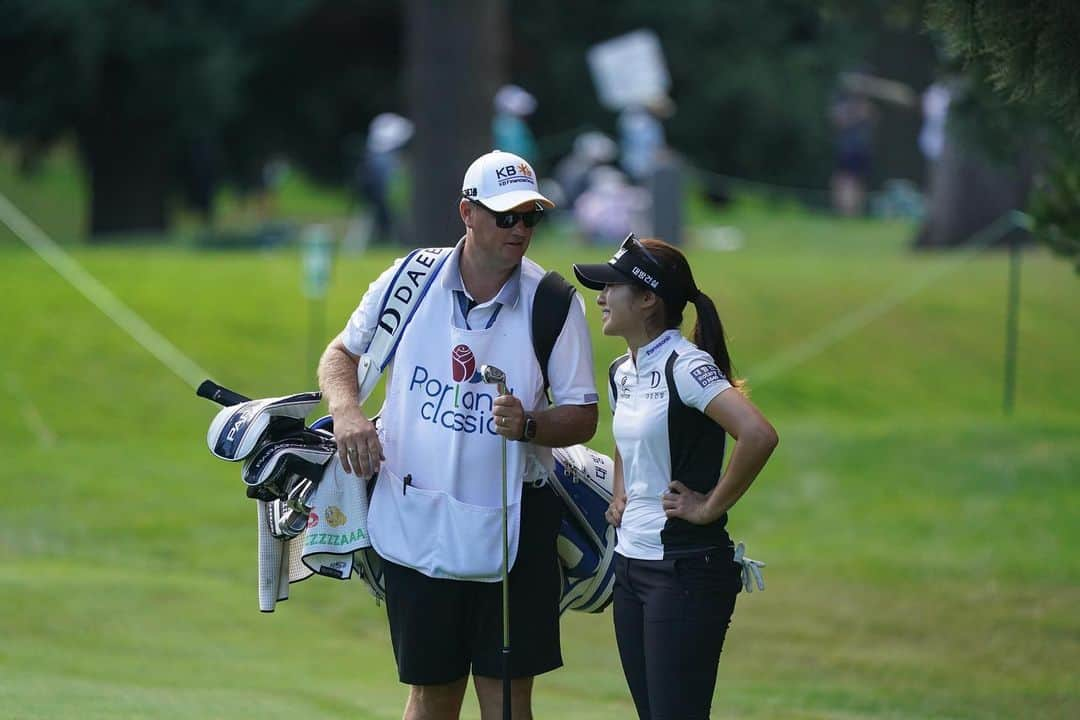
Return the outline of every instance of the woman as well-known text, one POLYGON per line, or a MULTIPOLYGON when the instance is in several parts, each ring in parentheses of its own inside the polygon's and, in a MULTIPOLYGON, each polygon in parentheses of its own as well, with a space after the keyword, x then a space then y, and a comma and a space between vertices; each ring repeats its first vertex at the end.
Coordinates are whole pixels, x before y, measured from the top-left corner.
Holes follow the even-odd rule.
POLYGON ((720 653, 741 584, 741 569, 725 527, 728 512, 757 476, 777 443, 776 431, 741 391, 733 377, 721 323, 712 300, 697 289, 687 260, 677 249, 661 241, 629 236, 607 264, 573 266, 580 283, 599 292, 603 334, 624 337, 630 351, 613 362, 609 371, 615 441, 614 498, 607 513, 608 521, 618 529, 615 561, 614 620, 621 662, 640 719, 708 719, 720 653), (687 301, 694 303, 698 318, 691 343, 679 331, 687 301), (737 440, 726 469, 721 474, 725 433, 737 440))

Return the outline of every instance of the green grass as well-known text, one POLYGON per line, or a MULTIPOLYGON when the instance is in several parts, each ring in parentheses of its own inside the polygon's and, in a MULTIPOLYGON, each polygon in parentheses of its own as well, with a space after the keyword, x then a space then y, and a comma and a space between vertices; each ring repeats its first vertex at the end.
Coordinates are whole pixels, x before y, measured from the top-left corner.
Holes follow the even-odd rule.
MULTIPOLYGON (((720 669, 715 718, 1066 718, 1080 715, 1080 567, 1077 510, 1080 504, 1080 383, 1078 379, 1080 286, 1068 265, 1036 249, 1024 257, 1016 413, 1008 419, 1001 412, 1007 257, 991 251, 962 264, 951 254, 910 254, 907 225, 866 221, 846 222, 746 202, 710 220, 742 229, 746 246, 737 252, 690 251, 700 285, 716 299, 728 331, 735 362, 782 437, 775 458, 732 515, 731 532, 767 563, 767 591, 741 597, 720 669), (939 281, 799 364, 757 379, 755 372, 813 339, 837 319, 938 270, 950 270, 939 281)), ((6 492, 0 520, 0 718, 399 718, 405 691, 396 681, 384 615, 358 584, 317 579, 292 588, 293 599, 271 616, 256 612, 253 506, 242 494, 236 469, 209 456, 203 436, 215 409, 128 337, 4 229, 0 229, 0 269, 4 291, 0 389, 9 410, 0 416, 0 485, 6 492)), ((74 258, 218 381, 252 395, 282 394, 313 387, 299 259, 291 249, 259 254, 203 253, 180 247, 73 247, 74 258)), ((565 668, 537 682, 537 715, 568 720, 632 716, 607 614, 564 618, 565 668)), ((320 343, 337 331, 390 254, 381 252, 336 262, 320 343)), ((579 248, 550 232, 536 239, 533 258, 568 274, 571 260, 601 259, 604 249, 579 248)), ((25 208, 52 233, 75 233, 64 218, 27 194, 25 208)), ((595 332, 597 378, 621 347, 595 332)), ((610 451, 610 428, 604 422, 591 446, 610 451)), ((470 697, 464 717, 479 717, 470 697)))

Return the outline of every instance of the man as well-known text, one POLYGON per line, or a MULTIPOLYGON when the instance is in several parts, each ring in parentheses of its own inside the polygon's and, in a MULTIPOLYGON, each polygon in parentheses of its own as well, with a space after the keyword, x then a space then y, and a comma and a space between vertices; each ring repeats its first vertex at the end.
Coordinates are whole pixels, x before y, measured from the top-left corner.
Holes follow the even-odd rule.
POLYGON ((343 467, 361 477, 378 472, 369 510, 369 530, 374 548, 384 557, 388 616, 400 680, 412 686, 404 715, 406 720, 458 718, 470 670, 484 720, 499 718, 502 704, 502 604, 500 587, 502 555, 502 445, 505 441, 510 551, 511 702, 515 720, 531 719, 532 677, 562 666, 558 629, 559 580, 556 544, 561 512, 560 500, 542 484, 552 463, 550 448, 583 443, 593 435, 597 421, 597 395, 583 301, 573 302, 547 365, 553 406, 549 408, 530 334, 531 308, 543 270, 525 256, 536 224, 553 204, 539 192, 531 165, 516 155, 495 151, 478 158, 466 171, 458 209, 466 231, 438 272, 400 339, 389 371, 378 431, 358 405, 357 366, 379 321, 380 302, 400 266, 400 260, 371 285, 344 331, 328 346, 319 366, 320 385, 328 402, 343 467), (484 363, 504 370, 511 394, 501 396, 479 376, 484 363))

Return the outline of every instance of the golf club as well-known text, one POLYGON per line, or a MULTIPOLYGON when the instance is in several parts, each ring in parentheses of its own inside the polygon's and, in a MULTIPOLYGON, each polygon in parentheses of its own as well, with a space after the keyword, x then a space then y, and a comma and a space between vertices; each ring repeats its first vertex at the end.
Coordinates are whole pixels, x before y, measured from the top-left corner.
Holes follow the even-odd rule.
MULTIPOLYGON (((508 530, 506 439, 504 435, 501 439, 502 510, 503 547, 502 564, 502 607, 503 645, 502 649, 503 663, 503 720, 511 720, 510 670, 509 605, 508 565, 509 553, 508 530)), ((495 384, 500 395, 510 395, 506 382, 506 375, 504 371, 492 365, 481 365, 480 371, 483 381, 489 384, 495 384)))

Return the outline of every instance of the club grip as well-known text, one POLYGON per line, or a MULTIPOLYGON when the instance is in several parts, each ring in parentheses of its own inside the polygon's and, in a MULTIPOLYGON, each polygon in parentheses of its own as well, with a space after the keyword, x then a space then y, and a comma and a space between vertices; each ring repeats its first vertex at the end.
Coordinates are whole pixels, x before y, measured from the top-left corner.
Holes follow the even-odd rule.
POLYGON ((224 406, 229 406, 239 404, 251 400, 249 398, 226 388, 208 379, 202 382, 197 389, 196 394, 199 396, 220 404, 224 406))

